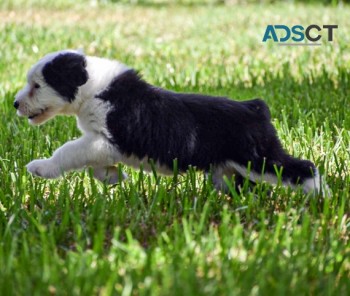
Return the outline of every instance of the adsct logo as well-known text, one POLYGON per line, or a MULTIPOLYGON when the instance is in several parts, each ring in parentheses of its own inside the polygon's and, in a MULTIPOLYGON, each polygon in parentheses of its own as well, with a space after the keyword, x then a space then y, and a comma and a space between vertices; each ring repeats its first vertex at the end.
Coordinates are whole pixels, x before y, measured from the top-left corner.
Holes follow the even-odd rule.
POLYGON ((339 25, 323 25, 322 28, 318 25, 312 24, 305 28, 301 25, 297 25, 290 27, 283 25, 267 25, 264 36, 262 40, 264 42, 271 40, 279 45, 290 46, 318 46, 322 44, 319 42, 323 37, 321 31, 327 31, 327 38, 328 42, 333 42, 333 30, 337 29, 339 25), (305 38, 307 39, 307 42, 304 42, 305 38), (278 35, 283 37, 278 37, 278 35))

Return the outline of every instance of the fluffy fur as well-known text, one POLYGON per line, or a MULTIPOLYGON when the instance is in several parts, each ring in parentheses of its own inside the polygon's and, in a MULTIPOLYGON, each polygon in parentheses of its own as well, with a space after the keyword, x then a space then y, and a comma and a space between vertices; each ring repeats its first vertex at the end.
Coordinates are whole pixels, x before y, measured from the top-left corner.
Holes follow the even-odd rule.
POLYGON ((274 128, 270 121, 270 113, 267 105, 261 99, 239 102, 224 98, 193 94, 174 93, 148 84, 135 71, 116 61, 87 56, 77 51, 62 51, 49 54, 32 67, 28 73, 27 84, 16 96, 15 105, 18 115, 28 117, 31 124, 41 124, 58 114, 77 115, 78 125, 83 134, 81 138, 68 142, 54 152, 51 158, 31 161, 27 166, 28 172, 46 178, 56 178, 65 172, 93 166, 95 178, 114 184, 119 181, 115 164, 119 162, 139 168, 142 163, 146 170, 152 160, 160 172, 166 174, 171 173, 174 159, 177 159, 179 170, 184 171, 191 165, 207 172, 212 169, 214 183, 218 189, 226 188, 222 177, 236 175, 237 179, 248 178, 253 182, 266 181, 273 184, 277 183, 276 172, 282 172, 282 184, 293 187, 301 184, 305 192, 321 192, 321 180, 317 170, 312 162, 293 158, 283 150, 274 128))

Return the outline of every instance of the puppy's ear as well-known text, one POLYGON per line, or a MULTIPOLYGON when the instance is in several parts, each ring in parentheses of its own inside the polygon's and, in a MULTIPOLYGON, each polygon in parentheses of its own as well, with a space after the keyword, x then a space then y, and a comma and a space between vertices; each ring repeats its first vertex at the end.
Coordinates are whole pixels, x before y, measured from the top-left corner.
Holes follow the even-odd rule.
POLYGON ((88 74, 86 70, 86 60, 84 56, 80 54, 74 53, 68 52, 70 53, 61 53, 51 61, 46 64, 43 68, 42 72, 45 80, 47 84, 51 86, 59 94, 65 99, 71 102, 75 99, 76 94, 78 90, 78 87, 86 83, 88 79, 88 74))

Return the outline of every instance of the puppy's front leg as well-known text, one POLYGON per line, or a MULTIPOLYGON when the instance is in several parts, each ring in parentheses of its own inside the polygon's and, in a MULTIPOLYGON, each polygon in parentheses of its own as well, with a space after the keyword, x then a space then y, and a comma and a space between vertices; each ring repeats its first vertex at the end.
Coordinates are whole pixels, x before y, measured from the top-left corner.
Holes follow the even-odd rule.
POLYGON ((53 156, 48 159, 41 159, 30 162, 27 166, 28 171, 34 175, 46 178, 56 178, 68 171, 82 169, 87 166, 99 167, 104 166, 111 166, 116 163, 118 154, 116 150, 109 144, 108 140, 101 136, 96 137, 95 135, 86 135, 76 140, 68 142, 54 152, 53 156))

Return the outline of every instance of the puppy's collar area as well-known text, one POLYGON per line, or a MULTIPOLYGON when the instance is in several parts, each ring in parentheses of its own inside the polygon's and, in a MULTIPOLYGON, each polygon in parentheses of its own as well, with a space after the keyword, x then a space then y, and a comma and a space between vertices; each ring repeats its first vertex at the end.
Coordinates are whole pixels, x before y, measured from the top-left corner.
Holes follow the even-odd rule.
POLYGON ((85 56, 86 60, 86 68, 88 72, 89 76, 87 82, 83 85, 79 87, 75 98, 73 102, 62 112, 68 114, 72 114, 78 116, 85 116, 86 108, 90 108, 87 106, 95 104, 91 104, 91 100, 94 100, 97 95, 102 92, 106 90, 109 86, 110 82, 114 80, 119 76, 131 69, 131 68, 120 62, 91 56, 85 56))
POLYGON ((87 100, 88 99, 83 96, 82 97, 82 92, 81 88, 83 87, 79 87, 75 99, 64 108, 61 113, 69 115, 74 115, 79 116, 80 113, 83 105, 87 100))
POLYGON ((131 69, 124 64, 117 61, 112 61, 107 59, 91 56, 86 56, 86 68, 88 72, 89 77, 86 83, 80 87, 77 96, 80 95, 84 99, 89 98, 93 98, 99 93, 109 87, 110 82, 117 78, 117 77, 126 71, 131 69))

